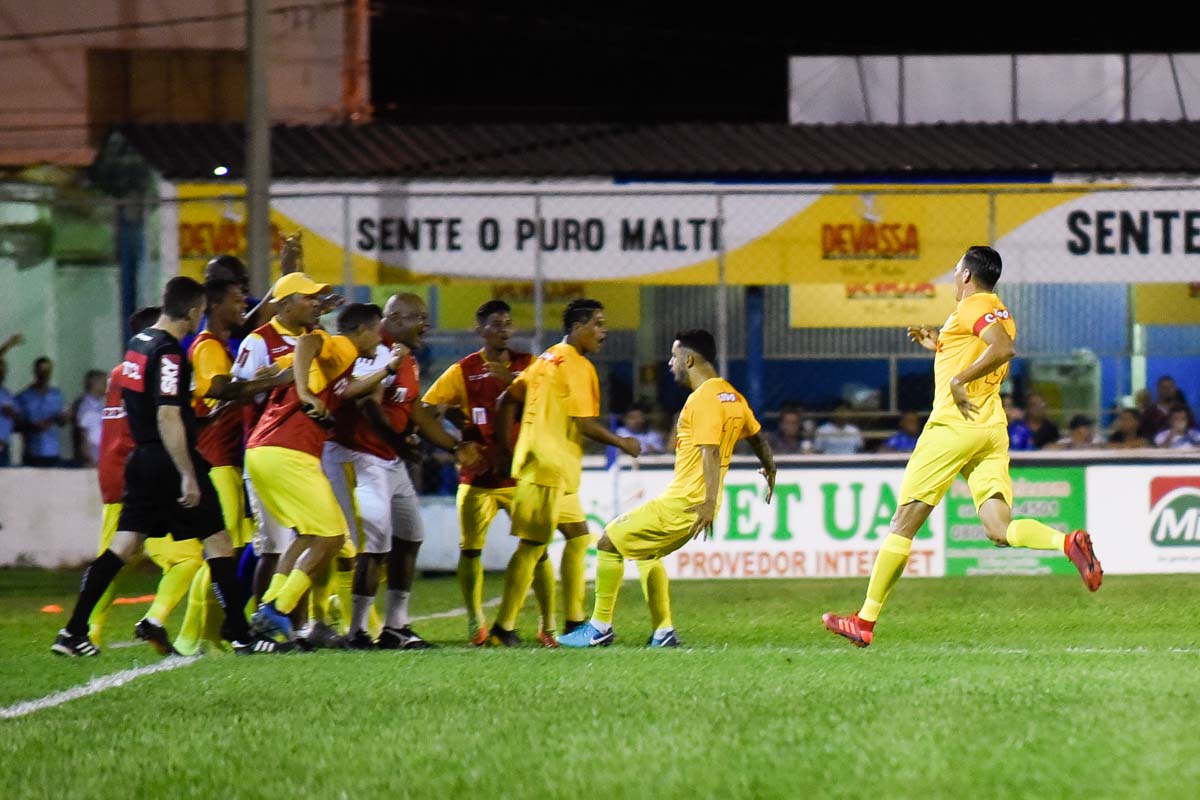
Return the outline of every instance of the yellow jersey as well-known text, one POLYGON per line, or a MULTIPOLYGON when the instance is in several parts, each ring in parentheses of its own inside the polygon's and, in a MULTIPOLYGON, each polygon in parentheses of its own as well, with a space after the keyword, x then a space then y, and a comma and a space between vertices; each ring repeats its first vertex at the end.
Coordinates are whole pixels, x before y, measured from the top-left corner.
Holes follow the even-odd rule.
POLYGON ((598 376, 592 363, 572 345, 562 342, 551 347, 531 362, 514 382, 524 384, 525 397, 520 430, 514 450, 511 475, 539 485, 560 488, 566 493, 578 492, 582 467, 583 437, 574 419, 598 417, 600 412, 598 376))
POLYGON ((761 427, 743 396, 726 379, 715 377, 705 381, 690 394, 679 416, 676 434, 676 457, 674 478, 662 496, 681 498, 690 503, 701 503, 705 498, 705 485, 701 445, 718 445, 720 455, 720 480, 722 484, 736 443, 759 432, 761 427))
POLYGON ((961 300, 940 330, 934 363, 935 389, 933 409, 929 421, 977 426, 1006 425, 1007 421, 999 395, 1000 387, 1009 370, 1008 362, 992 372, 966 385, 967 395, 979 410, 972 421, 966 420, 955 404, 950 389, 951 379, 972 364, 988 347, 981 337, 982 332, 994 324, 1001 324, 1015 342, 1016 326, 1011 314, 995 293, 977 293, 961 300))

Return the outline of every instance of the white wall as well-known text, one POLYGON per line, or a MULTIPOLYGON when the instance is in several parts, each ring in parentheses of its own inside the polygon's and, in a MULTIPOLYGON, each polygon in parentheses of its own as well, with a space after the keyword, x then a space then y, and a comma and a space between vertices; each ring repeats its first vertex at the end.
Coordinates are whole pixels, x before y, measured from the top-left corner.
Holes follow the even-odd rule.
MULTIPOLYGON (((231 16, 219 21, 0 42, 0 162, 17 164, 45 161, 86 165, 93 157, 87 142, 87 52, 88 48, 129 49, 245 49, 244 0, 87 0, 0 0, 0 30, 7 34, 34 34, 80 28, 91 28, 192 17, 231 16)), ((329 120, 338 106, 341 88, 344 8, 315 0, 267 0, 272 8, 311 4, 313 9, 270 15, 270 99, 273 119, 280 122, 313 123, 329 120)))

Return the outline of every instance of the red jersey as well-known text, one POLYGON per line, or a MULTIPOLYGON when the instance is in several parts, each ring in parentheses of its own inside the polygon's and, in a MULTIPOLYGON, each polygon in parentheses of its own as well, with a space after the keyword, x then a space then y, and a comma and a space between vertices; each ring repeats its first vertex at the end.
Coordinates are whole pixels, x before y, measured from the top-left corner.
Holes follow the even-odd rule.
MULTIPOLYGON (((330 429, 305 414, 294 383, 273 389, 247 443, 247 448, 266 446, 282 447, 306 453, 320 459, 330 429)), ((309 375, 309 389, 322 400, 330 414, 334 414, 342 404, 342 397, 349 383, 354 368, 357 352, 350 340, 343 336, 329 337, 322 331, 317 331, 326 337, 322 352, 313 362, 309 375)))
MULTIPOLYGON (((265 324, 257 328, 243 340, 239 348, 232 373, 238 380, 249 380, 254 379, 258 370, 273 363, 286 356, 290 356, 294 351, 296 336, 289 333, 274 318, 265 324)), ((261 397, 255 401, 244 404, 241 411, 245 436, 248 438, 265 408, 268 397, 261 397)))
POLYGON ((126 419, 126 413, 122 400, 120 380, 123 364, 118 364, 110 373, 102 416, 101 436, 98 460, 98 477, 103 504, 121 503, 125 482, 124 475, 126 461, 135 444, 126 419))
MULTIPOLYGON (((416 362, 411 353, 404 358, 396 375, 384 380, 381 409, 384 417, 392 429, 398 433, 403 433, 409 425, 413 404, 419 398, 419 379, 416 362)), ((388 461, 395 460, 398 456, 394 449, 375 429, 371 422, 357 405, 347 404, 338 415, 334 436, 335 441, 353 450, 369 454, 388 461)), ((385 368, 393 358, 389 346, 380 344, 373 359, 359 358, 352 371, 355 377, 369 375, 385 368)))
MULTIPOLYGON (((515 486, 515 481, 505 472, 497 473, 493 467, 499 456, 499 448, 496 440, 495 413, 498 399, 506 387, 491 375, 482 351, 478 351, 465 357, 446 370, 426 393, 422 401, 432 405, 454 405, 460 407, 469 422, 463 432, 463 440, 479 442, 482 446, 487 466, 474 469, 460 467, 460 483, 486 488, 515 486)), ((527 368, 533 355, 509 350, 509 370, 517 376, 527 368)), ((519 428, 519 419, 514 421, 513 431, 514 441, 519 428)))
POLYGON ((244 429, 241 411, 236 403, 205 398, 215 374, 231 375, 233 361, 224 342, 206 329, 196 337, 189 350, 188 357, 192 364, 194 377, 193 408, 199 427, 197 449, 212 467, 229 466, 240 466, 242 461, 244 429))

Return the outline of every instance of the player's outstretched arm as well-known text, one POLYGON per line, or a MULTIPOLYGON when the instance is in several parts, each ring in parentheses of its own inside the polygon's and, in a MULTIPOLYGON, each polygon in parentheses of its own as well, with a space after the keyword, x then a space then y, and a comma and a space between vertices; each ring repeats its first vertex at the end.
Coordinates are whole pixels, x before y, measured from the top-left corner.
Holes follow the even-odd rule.
POLYGON ((772 451, 769 444, 760 431, 745 439, 762 465, 759 471, 766 481, 768 487, 765 501, 768 505, 772 499, 776 476, 776 467, 772 451))
POLYGON ((293 370, 289 367, 265 377, 242 381, 233 379, 230 375, 216 374, 211 377, 211 382, 205 397, 225 401, 242 402, 250 400, 260 393, 291 382, 293 378, 293 370))
POLYGON ((924 325, 920 326, 909 326, 907 329, 907 334, 910 339, 924 348, 931 351, 936 351, 940 332, 939 329, 924 325))
POLYGON ((624 437, 616 435, 605 427, 594 417, 575 417, 574 420, 583 435, 592 440, 607 445, 615 446, 630 455, 636 457, 641 454, 641 446, 639 440, 633 437, 624 437))

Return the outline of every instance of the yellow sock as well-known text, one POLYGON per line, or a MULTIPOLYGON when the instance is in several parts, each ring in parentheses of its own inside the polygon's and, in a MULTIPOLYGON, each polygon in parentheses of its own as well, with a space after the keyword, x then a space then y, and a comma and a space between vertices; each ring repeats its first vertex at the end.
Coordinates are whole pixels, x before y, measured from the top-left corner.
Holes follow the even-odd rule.
POLYGON ((555 576, 552 562, 543 551, 543 556, 537 563, 534 570, 532 580, 532 586, 539 608, 541 629, 552 633, 556 627, 556 619, 555 576))
POLYGON ((652 629, 657 630, 673 627, 671 617, 669 594, 669 583, 665 568, 659 558, 636 561, 643 592, 651 615, 652 629))
POLYGON ((624 559, 618 554, 602 550, 598 552, 595 591, 595 603, 592 618, 600 622, 611 624, 613 617, 617 596, 624 578, 624 559))
POLYGON ((274 602, 276 610, 284 614, 289 614, 294 610, 305 593, 312 586, 313 582, 309 575, 300 569, 293 569, 291 573, 287 576, 286 581, 276 596, 274 602))
POLYGON ((586 556, 591 536, 582 536, 567 540, 562 556, 560 569, 563 599, 562 603, 564 618, 570 622, 585 620, 586 578, 586 556))
POLYGON ((330 598, 333 587, 333 579, 334 565, 332 560, 327 567, 318 570, 312 580, 311 606, 312 610, 311 615, 313 619, 328 624, 330 617, 330 598))
POLYGON ((108 587, 97 603, 89 617, 89 638, 97 645, 102 645, 103 630, 111 609, 112 604, 116 596, 116 581, 114 580, 108 587))
POLYGON ((1013 519, 1006 531, 1006 538, 1010 546, 1042 550, 1056 550, 1063 552, 1065 538, 1064 534, 1042 523, 1032 519, 1013 519))
POLYGON ((334 577, 334 590, 338 603, 340 613, 339 626, 343 633, 348 632, 352 609, 352 603, 354 568, 346 570, 336 570, 334 577))
POLYGON ((187 594, 197 572, 205 566, 202 559, 189 559, 170 566, 163 574, 158 584, 154 601, 145 615, 165 623, 175 608, 187 594))
POLYGON ((888 595, 901 576, 907 564, 912 544, 911 540, 895 534, 889 534, 884 541, 873 566, 866 597, 858 616, 865 621, 874 622, 878 617, 880 611, 888 595))
POLYGON ((174 646, 182 655, 194 655, 199 647, 199 643, 204 631, 207 608, 207 597, 210 593, 211 575, 208 565, 204 563, 197 569, 190 584, 185 613, 174 646))
POLYGON ((262 598, 262 602, 266 603, 275 599, 286 582, 288 576, 281 573, 275 572, 272 576, 268 587, 262 598))
POLYGON ((460 554, 456 572, 471 628, 477 628, 484 616, 482 607, 483 597, 483 572, 481 556, 469 556, 460 554))
POLYGON ((497 611, 496 624, 506 630, 515 630, 517 618, 531 585, 535 567, 545 550, 545 545, 537 545, 521 540, 511 558, 504 575, 504 584, 501 602, 497 611))

